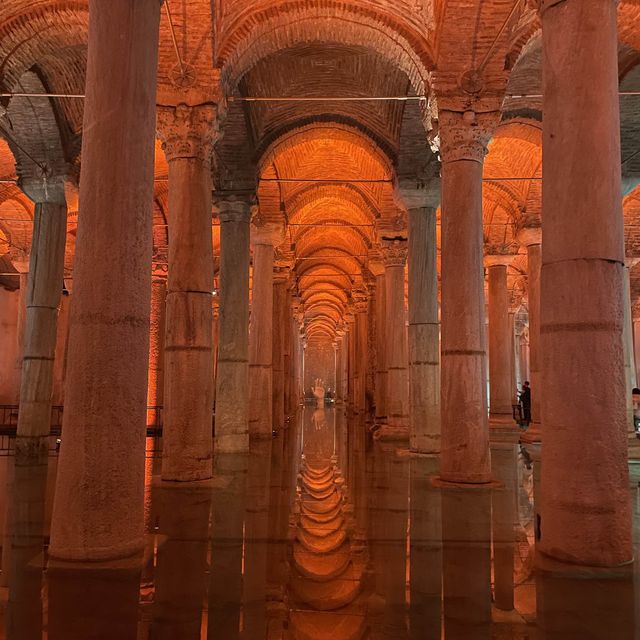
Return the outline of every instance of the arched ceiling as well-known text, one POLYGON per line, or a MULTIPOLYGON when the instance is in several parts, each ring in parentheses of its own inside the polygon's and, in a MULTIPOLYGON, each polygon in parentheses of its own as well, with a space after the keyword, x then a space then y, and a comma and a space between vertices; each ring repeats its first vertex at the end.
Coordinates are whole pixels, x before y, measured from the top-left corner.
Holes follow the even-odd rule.
MULTIPOLYGON (((256 188, 261 215, 288 224, 283 251, 294 258, 292 281, 303 304, 308 335, 331 341, 353 304, 354 295, 367 291, 381 223, 396 217, 403 204, 394 185, 438 172, 427 144, 432 117, 437 117, 436 103, 462 108, 470 101, 460 91, 460 76, 473 67, 483 66, 483 106, 502 104, 502 122, 490 145, 484 172, 484 232, 487 249, 517 253, 509 273, 515 304, 526 295, 523 278, 527 261, 514 236, 524 217, 541 215, 541 190, 541 39, 536 0, 364 0, 168 0, 161 12, 158 101, 167 105, 181 101, 193 104, 227 98, 221 137, 216 149, 214 178, 219 189, 256 188), (246 101, 255 98, 296 98, 296 100, 246 101), (361 100, 374 97, 408 98, 404 100, 361 100)), ((61 94, 83 94, 88 22, 88 0, 5 0, 0 6, 0 90, 7 93, 34 89, 61 94)), ((61 145, 69 173, 65 190, 71 213, 67 265, 71 269, 76 216, 83 101, 77 98, 54 98, 39 106, 32 99, 12 100, 16 123, 36 122, 31 131, 41 151, 61 145)), ((0 208, 9 222, 0 225, 0 261, 11 244, 28 246, 33 206, 15 182, 22 174, 21 158, 0 138, 0 208)), ((640 158, 640 97, 622 96, 621 101, 622 155, 626 193, 627 251, 635 254, 640 158)), ((621 91, 640 91, 640 9, 637 0, 621 0, 619 13, 621 91)), ((167 165, 160 145, 156 147, 154 246, 156 263, 166 262, 167 165)), ((219 253, 219 235, 214 224, 212 235, 215 255, 219 253)), ((634 278, 633 299, 640 297, 640 278, 634 278)))

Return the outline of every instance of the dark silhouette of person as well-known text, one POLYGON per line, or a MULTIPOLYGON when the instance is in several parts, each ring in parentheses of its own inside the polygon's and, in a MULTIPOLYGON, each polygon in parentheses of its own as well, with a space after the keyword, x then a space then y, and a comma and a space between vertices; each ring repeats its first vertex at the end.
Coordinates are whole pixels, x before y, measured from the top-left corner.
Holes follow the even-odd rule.
POLYGON ((523 418, 527 425, 531 422, 531 390, 529 381, 525 381, 523 384, 523 388, 519 395, 519 399, 522 406, 523 412, 523 418))

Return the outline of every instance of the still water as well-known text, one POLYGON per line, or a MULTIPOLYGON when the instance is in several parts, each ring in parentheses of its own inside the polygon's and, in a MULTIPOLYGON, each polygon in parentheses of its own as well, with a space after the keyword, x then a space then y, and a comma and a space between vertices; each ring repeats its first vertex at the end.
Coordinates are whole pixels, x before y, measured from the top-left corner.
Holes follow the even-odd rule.
MULTIPOLYGON (((0 595, 0 640, 106 640, 355 640, 359 639, 482 640, 637 640, 640 636, 640 578, 637 565, 612 574, 534 570, 535 518, 534 500, 538 481, 537 451, 525 451, 507 437, 491 445, 495 486, 464 490, 437 483, 437 460, 374 442, 361 422, 348 421, 339 409, 306 409, 272 441, 253 444, 249 455, 225 455, 216 460, 214 481, 196 487, 164 486, 159 480, 161 443, 148 439, 146 466, 146 552, 141 570, 44 571, 57 463, 54 447, 46 465, 20 467, 11 455, 0 457, 2 555, 0 595)), ((639 550, 640 497, 638 491, 638 467, 632 466, 635 542, 639 550)))

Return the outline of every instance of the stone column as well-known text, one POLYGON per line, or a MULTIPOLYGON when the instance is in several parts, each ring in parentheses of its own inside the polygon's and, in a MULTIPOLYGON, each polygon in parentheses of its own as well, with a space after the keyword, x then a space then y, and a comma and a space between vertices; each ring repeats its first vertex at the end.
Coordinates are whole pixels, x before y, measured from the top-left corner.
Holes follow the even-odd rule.
POLYGON ((381 256, 378 251, 373 254, 370 252, 368 267, 375 278, 375 313, 376 347, 375 394, 375 422, 382 425, 387 419, 386 397, 387 381, 386 348, 386 294, 385 271, 381 256))
POLYGON ((286 315, 285 310, 287 293, 286 289, 289 277, 289 272, 288 268, 276 266, 273 273, 273 286, 272 347, 272 429, 279 432, 284 428, 285 418, 285 403, 284 393, 285 389, 284 356, 286 336, 285 331, 286 315))
POLYGON ((488 272, 489 360, 490 400, 490 421, 496 425, 512 425, 512 355, 513 339, 509 322, 509 292, 507 278, 508 265, 513 261, 513 255, 488 255, 484 257, 488 272))
POLYGON ((249 448, 248 418, 249 414, 249 371, 248 367, 249 353, 249 246, 250 238, 249 225, 251 214, 249 199, 236 195, 229 195, 219 199, 220 239, 220 304, 218 362, 216 397, 215 451, 230 453, 248 452, 249 448))
POLYGON ((159 271, 152 276, 151 292, 150 335, 147 404, 147 425, 160 426, 162 422, 162 411, 164 392, 164 363, 165 313, 167 289, 166 278, 161 276, 159 271))
POLYGON ((519 367, 517 355, 516 344, 517 337, 515 331, 515 312, 510 310, 508 314, 509 337, 510 353, 510 395, 512 402, 515 401, 515 394, 518 386, 519 374, 519 367))
POLYGON ((347 325, 347 396, 348 408, 350 412, 354 411, 356 395, 354 386, 355 380, 354 376, 355 358, 355 347, 356 343, 355 328, 355 316, 352 312, 345 313, 345 321, 347 325))
POLYGON ((71 315, 67 377, 65 390, 64 441, 59 460, 51 529, 50 559, 77 561, 106 561, 128 557, 143 551, 144 459, 149 334, 156 81, 160 4, 158 0, 131 0, 107 4, 91 0, 89 6, 89 32, 83 127, 80 208, 74 271, 74 300, 71 315), (118 106, 114 109, 114 96, 118 96, 118 106))
POLYGON ((219 329, 219 299, 216 294, 212 300, 212 317, 213 349, 212 357, 213 363, 213 404, 215 408, 215 396, 218 366, 219 329))
POLYGON ((211 157, 217 134, 217 108, 213 103, 192 108, 182 104, 175 107, 161 107, 158 113, 158 130, 167 159, 169 172, 169 244, 166 313, 164 416, 162 464, 162 480, 193 481, 210 478, 212 474, 212 424, 213 390, 212 328, 213 252, 211 239, 212 205, 211 157))
POLYGON ((409 316, 409 363, 410 385, 410 445, 412 450, 424 453, 436 453, 440 451, 440 329, 438 313, 438 288, 436 254, 436 207, 415 207, 409 209, 409 248, 408 252, 409 292, 408 298, 409 316))
POLYGON ((521 378, 522 382, 531 378, 530 371, 530 348, 528 336, 528 330, 520 334, 518 344, 520 364, 521 378))
POLYGON ((355 360, 354 405, 355 411, 362 417, 366 412, 366 378, 368 355, 367 337, 368 327, 367 319, 368 305, 368 300, 366 294, 361 291, 354 293, 355 329, 355 360))
POLYGON ((382 252, 385 268, 386 300, 386 351, 387 379, 387 423, 376 432, 376 438, 384 440, 403 440, 409 438, 409 395, 407 341, 404 290, 404 271, 408 249, 407 240, 396 238, 391 240, 383 240, 382 252))
POLYGON ((632 327, 633 340, 634 350, 635 366, 636 382, 640 381, 640 318, 633 318, 632 327))
POLYGON ((334 351, 335 373, 335 398, 336 404, 340 404, 342 402, 341 395, 342 376, 341 369, 341 337, 336 336, 336 338, 332 343, 334 351))
POLYGON ((633 559, 627 452, 626 381, 624 371, 624 242, 621 188, 618 71, 617 1, 613 0, 567 0, 563 2, 542 2, 544 125, 543 207, 544 233, 541 279, 542 422, 543 426, 541 539, 538 549, 547 556, 577 564, 614 566, 633 559))
MULTIPOLYGON (((528 303, 529 323, 528 364, 532 401, 532 421, 527 430, 522 436, 524 441, 530 443, 541 442, 542 436, 541 415, 541 381, 540 320, 540 279, 542 260, 542 231, 539 218, 535 218, 527 221, 527 225, 518 232, 518 242, 526 247, 528 262, 528 303)), ((528 379, 523 372, 523 381, 528 379)))
POLYGON ((69 330, 69 321, 71 301, 71 297, 68 291, 63 292, 58 309, 57 332, 54 363, 52 405, 61 407, 64 403, 64 385, 66 373, 66 366, 67 350, 69 330))
POLYGON ((11 260, 13 265, 18 272, 19 276, 18 303, 18 310, 16 328, 16 357, 14 365, 14 375, 13 375, 15 386, 14 390, 15 404, 19 403, 20 397, 22 368, 23 360, 25 331, 26 325, 26 311, 28 292, 28 282, 30 258, 28 252, 12 250, 11 255, 11 260))
POLYGON ((631 302, 631 292, 630 269, 638 263, 639 259, 627 257, 625 261, 623 287, 623 306, 624 316, 623 320, 624 364, 625 369, 627 418, 627 429, 629 449, 629 457, 636 458, 640 456, 640 442, 636 435, 634 422, 632 390, 637 386, 635 370, 633 335, 633 326, 631 302))
POLYGON ((63 177, 41 185, 26 184, 26 191, 36 202, 29 271, 26 294, 26 320, 23 342, 20 405, 17 429, 16 454, 36 459, 47 449, 50 429, 55 349, 56 345, 58 309, 61 298, 63 284, 67 213, 63 177))
POLYGON ((273 315, 274 304, 273 281, 274 246, 282 241, 282 226, 269 223, 257 217, 251 228, 251 237, 253 248, 253 257, 251 311, 250 353, 249 364, 249 387, 250 399, 249 430, 251 437, 271 438, 273 426, 273 315))
POLYGON ((442 281, 441 392, 442 442, 441 475, 445 481, 468 483, 487 483, 491 477, 486 388, 486 345, 483 254, 482 180, 483 162, 490 133, 497 120, 494 114, 460 113, 442 110, 440 114, 442 169, 442 281))

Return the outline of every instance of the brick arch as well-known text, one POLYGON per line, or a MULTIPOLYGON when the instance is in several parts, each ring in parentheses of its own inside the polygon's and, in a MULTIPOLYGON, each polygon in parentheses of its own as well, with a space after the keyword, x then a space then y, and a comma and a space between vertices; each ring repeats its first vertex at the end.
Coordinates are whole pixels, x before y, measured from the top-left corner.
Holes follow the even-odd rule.
POLYGON ((34 5, 30 3, 26 4, 23 12, 15 13, 0 23, 0 80, 7 89, 11 90, 24 72, 40 61, 48 57, 55 57, 57 52, 79 45, 86 45, 88 29, 88 0, 45 0, 34 5))
POLYGON ((430 44, 423 35, 411 27, 395 13, 383 11, 380 7, 374 8, 355 1, 348 2, 336 0, 292 0, 285 2, 256 5, 253 11, 246 11, 232 24, 227 27, 218 51, 218 64, 222 69, 222 80, 231 93, 246 72, 264 57, 297 44, 313 42, 322 43, 334 42, 361 47, 363 43, 400 68, 407 76, 414 91, 419 94, 427 94, 429 90, 429 72, 433 67, 433 57, 430 44))
POLYGON ((357 129, 347 125, 335 123, 316 122, 291 130, 281 136, 266 148, 258 164, 259 172, 262 173, 267 165, 275 163, 278 158, 300 146, 319 141, 331 140, 338 144, 347 145, 354 149, 362 150, 371 159, 372 163, 379 171, 382 177, 391 178, 393 171, 393 167, 390 159, 371 139, 366 137, 357 129))

